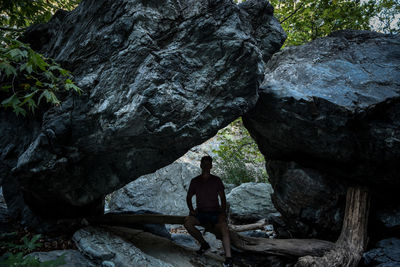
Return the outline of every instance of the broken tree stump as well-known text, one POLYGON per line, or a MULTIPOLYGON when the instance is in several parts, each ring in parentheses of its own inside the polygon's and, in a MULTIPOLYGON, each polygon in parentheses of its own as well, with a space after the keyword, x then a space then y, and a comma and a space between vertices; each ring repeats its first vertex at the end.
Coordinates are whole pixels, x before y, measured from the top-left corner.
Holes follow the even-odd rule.
POLYGON ((334 267, 353 267, 357 266, 366 247, 368 241, 367 234, 368 219, 370 200, 370 196, 367 188, 359 186, 361 187, 352 187, 348 189, 346 199, 346 205, 344 219, 341 233, 333 249, 321 257, 315 257, 311 256, 301 257, 296 264, 295 267, 327 266, 334 267))

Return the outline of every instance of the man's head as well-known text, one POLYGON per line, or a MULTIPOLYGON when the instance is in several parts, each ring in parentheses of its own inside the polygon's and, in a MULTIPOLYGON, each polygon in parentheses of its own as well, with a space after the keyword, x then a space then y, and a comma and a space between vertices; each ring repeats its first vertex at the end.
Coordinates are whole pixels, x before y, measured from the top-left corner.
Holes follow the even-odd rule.
POLYGON ((212 158, 209 156, 205 156, 201 158, 201 164, 200 166, 202 170, 207 170, 209 171, 212 167, 212 158))

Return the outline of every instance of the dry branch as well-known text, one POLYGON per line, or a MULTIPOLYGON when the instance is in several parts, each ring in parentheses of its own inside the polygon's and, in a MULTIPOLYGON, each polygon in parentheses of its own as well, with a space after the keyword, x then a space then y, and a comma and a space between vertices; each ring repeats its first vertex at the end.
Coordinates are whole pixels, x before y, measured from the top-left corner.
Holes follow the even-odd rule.
POLYGON ((237 225, 229 224, 229 229, 236 232, 241 232, 253 230, 259 229, 263 229, 264 226, 267 225, 267 221, 266 219, 262 219, 257 222, 252 224, 242 225, 237 225))

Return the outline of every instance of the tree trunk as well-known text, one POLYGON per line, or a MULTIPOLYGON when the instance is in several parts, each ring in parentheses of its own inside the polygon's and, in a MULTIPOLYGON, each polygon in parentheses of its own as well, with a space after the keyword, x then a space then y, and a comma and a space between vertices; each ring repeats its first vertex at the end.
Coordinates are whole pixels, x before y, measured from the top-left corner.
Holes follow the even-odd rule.
POLYGON ((364 187, 350 187, 347 192, 345 214, 341 233, 339 238, 335 244, 334 248, 321 257, 316 257, 308 256, 300 258, 295 266, 296 267, 323 266, 340 267, 353 267, 357 266, 368 242, 367 233, 367 228, 369 211, 370 199, 368 189, 364 187))

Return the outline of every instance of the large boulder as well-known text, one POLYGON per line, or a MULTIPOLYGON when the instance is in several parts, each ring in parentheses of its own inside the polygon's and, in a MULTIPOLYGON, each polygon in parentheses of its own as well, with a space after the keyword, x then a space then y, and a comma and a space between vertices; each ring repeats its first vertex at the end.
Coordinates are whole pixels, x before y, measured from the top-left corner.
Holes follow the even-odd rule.
POLYGON ((146 209, 165 214, 174 215, 187 215, 189 212, 186 202, 186 196, 191 179, 195 177, 201 173, 200 168, 187 163, 174 163, 159 170, 152 174, 145 175, 139 178, 111 194, 108 206, 110 211, 136 211, 142 209, 146 209))
MULTIPOLYGON (((268 162, 267 167, 275 192, 273 198, 276 207, 291 225, 307 225, 311 227, 318 222, 314 236, 323 231, 337 233, 338 227, 331 227, 341 221, 339 206, 344 206, 343 196, 348 185, 365 185, 370 187, 376 201, 384 203, 390 201, 398 201, 400 162, 400 71, 400 36, 383 34, 365 31, 353 31, 349 30, 336 32, 325 38, 321 38, 302 46, 289 47, 274 55, 266 66, 264 80, 259 90, 260 97, 255 108, 244 116, 244 124, 255 139, 268 162), (288 201, 291 194, 301 201, 302 208, 293 201, 288 201), (289 178, 292 182, 298 180, 298 187, 286 185, 289 178), (330 203, 328 208, 322 206, 326 203, 330 203), (305 185, 301 182, 306 180, 310 180, 305 185), (304 212, 306 216, 297 216, 304 212)), ((302 227, 293 227, 293 232, 302 235, 302 227)))
MULTIPOLYGON (((280 47, 286 36, 273 14, 273 7, 265 0, 252 0, 238 6, 229 0, 170 0, 158 1, 136 0, 83 0, 76 9, 70 12, 58 11, 48 23, 34 26, 28 29, 23 38, 34 49, 54 59, 73 72, 75 80, 84 92, 81 96, 72 94, 58 96, 62 101, 60 106, 51 108, 34 118, 40 129, 25 126, 8 138, 2 138, 0 147, 15 146, 6 155, 9 159, 6 164, 1 164, 1 172, 17 177, 25 200, 36 214, 46 214, 52 217, 78 216, 93 208, 93 203, 100 205, 105 195, 145 174, 150 173, 173 162, 192 147, 210 138, 220 129, 255 105, 258 86, 262 79, 264 64, 280 47), (29 136, 20 142, 23 135, 29 136)), ((0 110, 0 125, 19 125, 22 119, 12 117, 0 110)))
POLYGON ((230 216, 233 220, 243 222, 247 222, 251 223, 261 219, 266 218, 271 214, 277 212, 271 200, 271 195, 273 192, 272 186, 267 183, 257 183, 252 182, 248 183, 244 183, 239 186, 234 188, 227 196, 227 201, 230 207, 230 216))

